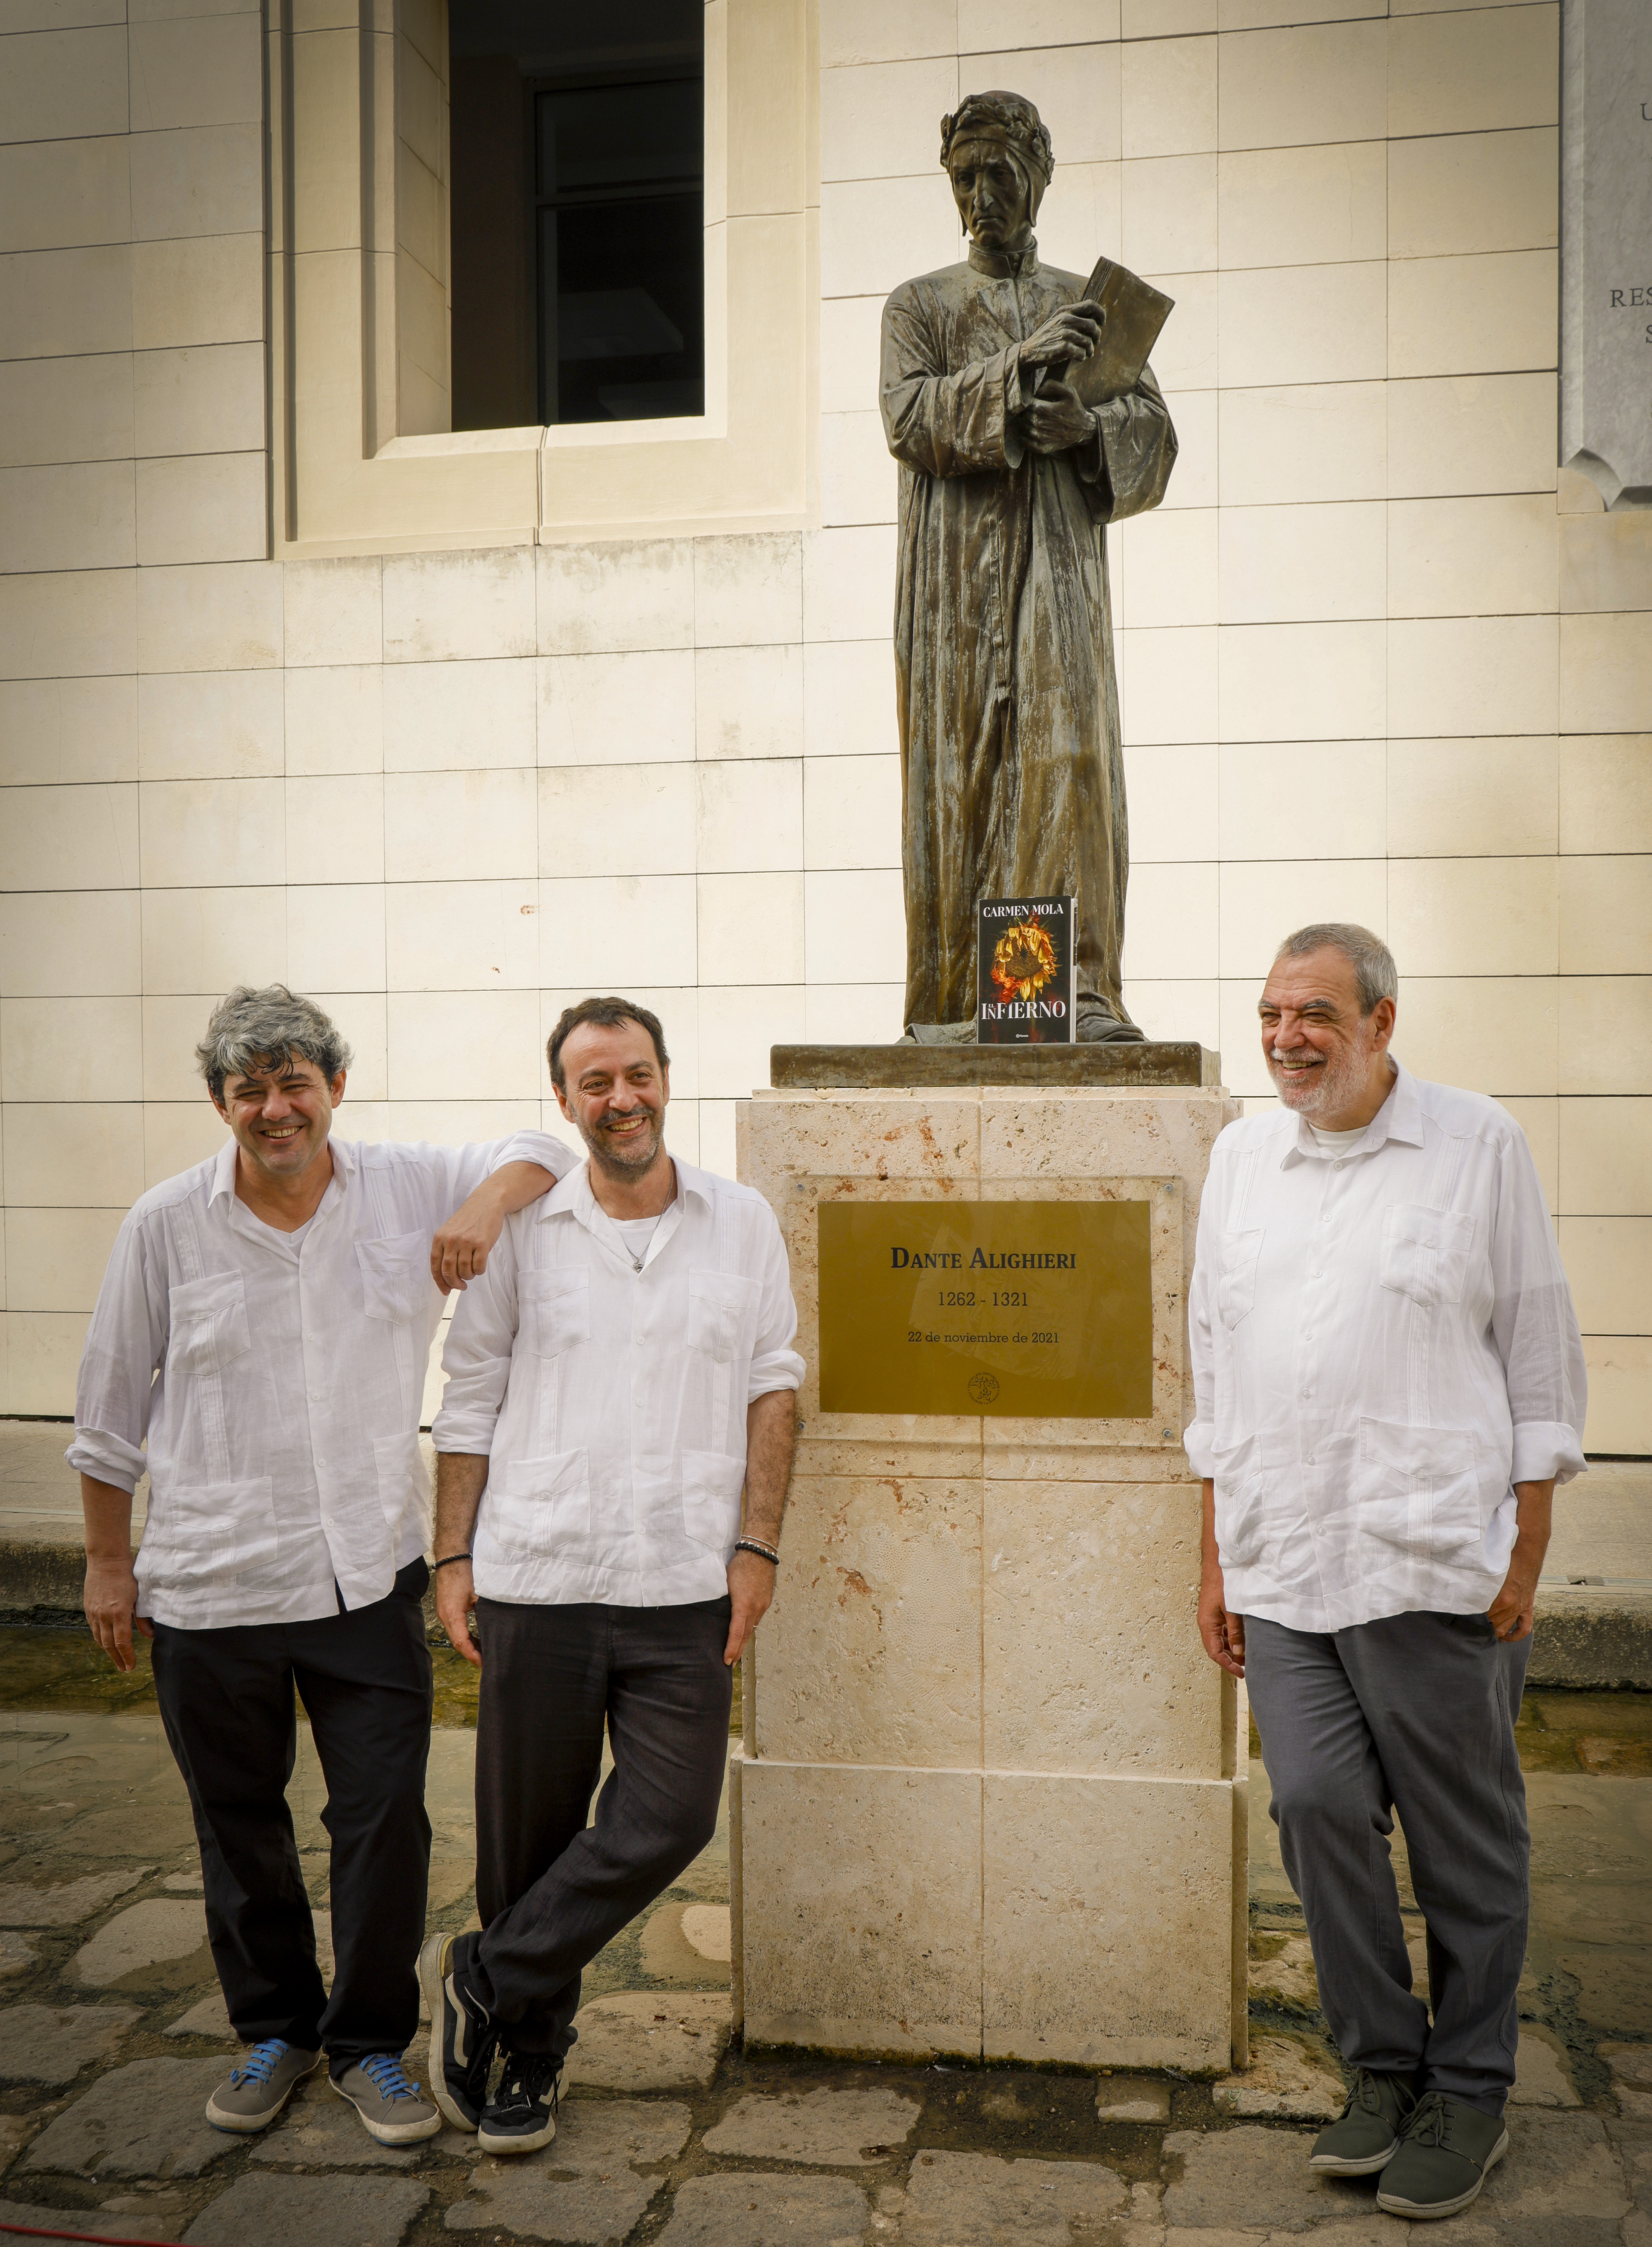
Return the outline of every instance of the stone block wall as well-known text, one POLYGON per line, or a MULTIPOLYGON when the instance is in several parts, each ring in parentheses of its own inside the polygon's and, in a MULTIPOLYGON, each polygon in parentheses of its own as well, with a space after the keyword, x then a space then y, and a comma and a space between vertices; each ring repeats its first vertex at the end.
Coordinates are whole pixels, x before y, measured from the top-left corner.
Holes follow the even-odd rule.
MULTIPOLYGON (((903 965, 891 625, 896 482, 875 413, 877 318, 889 287, 959 254, 935 127, 963 91, 1010 85, 1040 102, 1058 159, 1039 233, 1048 259, 1084 271, 1104 246, 1178 297, 1157 364, 1183 442, 1167 505, 1112 543, 1133 836, 1127 992, 1150 1031, 1220 1046, 1230 1085, 1266 1097, 1250 1009, 1276 936, 1321 913, 1366 919, 1390 938, 1403 974, 1400 1049, 1412 1066, 1505 1098, 1538 1152, 1590 1344, 1592 1450, 1652 1451, 1652 517, 1602 514, 1593 488, 1555 488, 1558 13, 1553 0, 1459 10, 1253 0, 820 0, 817 516, 735 536, 693 529, 662 470, 659 538, 270 560, 268 54, 260 12, 188 0, 3 0, 0 31, 0 1175, 6 1233, 0 1410, 61 1413, 109 1238, 131 1198, 215 1143, 188 1058, 210 999, 235 978, 283 975, 333 1002, 358 1051, 346 1129, 436 1135, 491 1130, 541 1109, 544 1022, 570 991, 631 987, 661 1007, 676 1055, 677 1144, 732 1169, 734 1103, 763 1081, 771 1040, 895 1035, 903 965)), ((712 0, 707 54, 726 17, 764 0, 712 0)))

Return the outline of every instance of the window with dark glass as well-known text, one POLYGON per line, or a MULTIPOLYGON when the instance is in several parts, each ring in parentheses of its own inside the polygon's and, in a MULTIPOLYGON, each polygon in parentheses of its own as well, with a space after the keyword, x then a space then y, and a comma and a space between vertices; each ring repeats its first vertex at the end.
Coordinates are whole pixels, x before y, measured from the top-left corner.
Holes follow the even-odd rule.
POLYGON ((600 9, 555 0, 450 0, 451 197, 453 427, 456 429, 694 416, 704 412, 703 7, 700 0, 641 0, 600 9))

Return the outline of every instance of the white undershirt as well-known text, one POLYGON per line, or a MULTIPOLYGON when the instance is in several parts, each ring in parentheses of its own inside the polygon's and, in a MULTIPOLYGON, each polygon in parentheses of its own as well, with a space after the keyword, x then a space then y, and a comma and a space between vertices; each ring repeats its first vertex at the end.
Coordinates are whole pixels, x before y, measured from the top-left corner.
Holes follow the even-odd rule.
POLYGON ((661 1213, 628 1220, 611 1220, 634 1267, 641 1267, 660 1220, 661 1213))
POLYGON ((248 1207, 245 1212, 274 1245, 289 1251, 297 1258, 300 1243, 315 1221, 315 1214, 298 1227, 290 1230, 274 1227, 258 1217, 248 1207))
POLYGON ((1331 1131, 1314 1125, 1309 1121, 1308 1128, 1316 1144, 1322 1151, 1335 1152, 1347 1147, 1363 1137, 1369 1126, 1361 1126, 1350 1130, 1331 1131))

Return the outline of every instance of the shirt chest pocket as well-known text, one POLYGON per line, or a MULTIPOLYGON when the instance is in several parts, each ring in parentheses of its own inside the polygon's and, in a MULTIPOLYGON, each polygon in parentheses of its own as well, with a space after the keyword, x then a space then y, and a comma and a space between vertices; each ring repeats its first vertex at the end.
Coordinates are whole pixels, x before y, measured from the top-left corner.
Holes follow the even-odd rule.
POLYGON ((1249 1315, 1255 1301, 1258 1264, 1265 1233, 1259 1228, 1223 1235, 1220 1240, 1215 1299, 1218 1315, 1225 1328, 1234 1329, 1249 1315))
POLYGON ((172 1285, 169 1293, 169 1365, 196 1375, 221 1372, 250 1349, 250 1337, 243 1278, 237 1273, 223 1273, 172 1285))
POLYGON ((758 1282, 736 1274, 702 1269, 689 1273, 689 1310, 686 1337, 689 1347, 720 1363, 729 1363, 741 1355, 749 1320, 754 1320, 759 1294, 758 1282))
POLYGON ((1380 1278, 1382 1287, 1403 1293, 1424 1308, 1462 1300, 1468 1274, 1475 1230, 1472 1219, 1462 1212, 1434 1209, 1420 1204, 1399 1204, 1386 1212, 1382 1233, 1380 1278))
POLYGON ((366 1316, 403 1325, 426 1315, 433 1283, 429 1272, 430 1234, 421 1230, 400 1235, 357 1241, 356 1253, 366 1316))
POLYGON ((590 1340, 590 1274, 584 1269, 554 1267, 521 1272, 518 1282, 521 1329, 528 1349, 541 1358, 551 1358, 590 1340))

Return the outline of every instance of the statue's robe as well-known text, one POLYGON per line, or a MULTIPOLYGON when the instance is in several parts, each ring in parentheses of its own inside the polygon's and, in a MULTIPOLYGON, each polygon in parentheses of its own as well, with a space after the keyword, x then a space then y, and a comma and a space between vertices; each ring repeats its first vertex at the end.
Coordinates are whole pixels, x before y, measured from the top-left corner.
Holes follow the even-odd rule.
POLYGON ((1040 265, 1034 243, 1017 257, 972 246, 967 262, 906 283, 889 297, 883 318, 881 403, 889 447, 901 464, 895 639, 902 764, 908 1024, 969 1021, 976 1002, 976 903, 985 898, 1070 894, 1079 900, 1075 990, 1126 1021, 1119 979, 1129 849, 1103 527, 1158 503, 1178 452, 1171 420, 1150 370, 1130 395, 1099 408, 1096 438, 1054 456, 1030 452, 1017 420, 1034 393, 1015 348, 1056 310, 1083 297, 1083 277, 1040 265))

